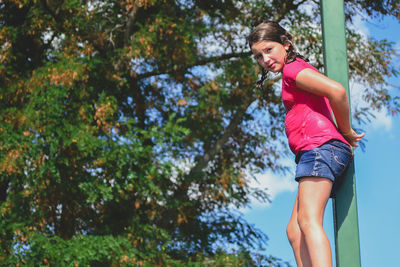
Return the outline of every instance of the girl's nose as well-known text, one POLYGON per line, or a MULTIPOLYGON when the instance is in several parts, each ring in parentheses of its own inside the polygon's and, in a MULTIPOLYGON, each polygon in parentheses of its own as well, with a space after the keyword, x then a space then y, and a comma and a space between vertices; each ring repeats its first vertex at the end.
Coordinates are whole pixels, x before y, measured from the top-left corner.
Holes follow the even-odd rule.
POLYGON ((267 54, 263 54, 263 61, 266 62, 270 59, 269 58, 267 54))

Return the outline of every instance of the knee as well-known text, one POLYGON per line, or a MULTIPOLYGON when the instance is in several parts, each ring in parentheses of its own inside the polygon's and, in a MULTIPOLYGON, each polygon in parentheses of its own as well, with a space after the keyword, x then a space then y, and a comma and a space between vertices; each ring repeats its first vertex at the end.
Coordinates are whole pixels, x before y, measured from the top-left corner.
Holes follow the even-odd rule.
POLYGON ((304 234, 306 235, 314 230, 315 230, 316 227, 322 227, 322 222, 320 223, 318 219, 313 216, 309 216, 308 214, 301 214, 299 213, 297 220, 299 227, 300 231, 304 234))
POLYGON ((298 224, 297 221, 290 221, 286 228, 286 232, 288 240, 292 247, 298 246, 296 245, 299 244, 301 239, 301 232, 298 224))

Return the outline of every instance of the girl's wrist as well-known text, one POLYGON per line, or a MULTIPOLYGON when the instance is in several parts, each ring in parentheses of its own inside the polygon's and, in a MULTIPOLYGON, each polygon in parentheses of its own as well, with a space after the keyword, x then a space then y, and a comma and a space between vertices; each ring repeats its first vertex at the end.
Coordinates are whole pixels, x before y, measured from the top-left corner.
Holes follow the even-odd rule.
POLYGON ((348 136, 352 134, 353 130, 351 127, 350 130, 347 132, 342 132, 343 137, 344 136, 348 136))

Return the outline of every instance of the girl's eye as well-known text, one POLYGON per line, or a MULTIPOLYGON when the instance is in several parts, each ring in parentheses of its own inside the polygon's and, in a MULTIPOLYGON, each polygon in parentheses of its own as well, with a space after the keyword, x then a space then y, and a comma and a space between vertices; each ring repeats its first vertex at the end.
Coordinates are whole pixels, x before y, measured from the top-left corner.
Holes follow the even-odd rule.
POLYGON ((262 58, 262 55, 260 54, 258 54, 253 57, 257 60, 258 60, 262 58))

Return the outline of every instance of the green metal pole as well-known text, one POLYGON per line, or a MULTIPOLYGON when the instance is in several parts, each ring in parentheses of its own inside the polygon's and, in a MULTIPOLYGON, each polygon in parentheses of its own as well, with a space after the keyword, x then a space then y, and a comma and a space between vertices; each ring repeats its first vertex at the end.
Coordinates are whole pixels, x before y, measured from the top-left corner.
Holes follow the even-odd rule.
MULTIPOLYGON (((336 265, 342 267, 356 267, 361 266, 357 208, 354 164, 353 162, 349 168, 344 182, 338 191, 334 200, 333 198, 333 204, 335 235, 336 261, 336 265)), ((343 85, 346 89, 350 101, 349 88, 348 67, 346 43, 345 32, 344 5, 343 0, 321 0, 322 26, 324 51, 325 71, 327 76, 343 85)))

